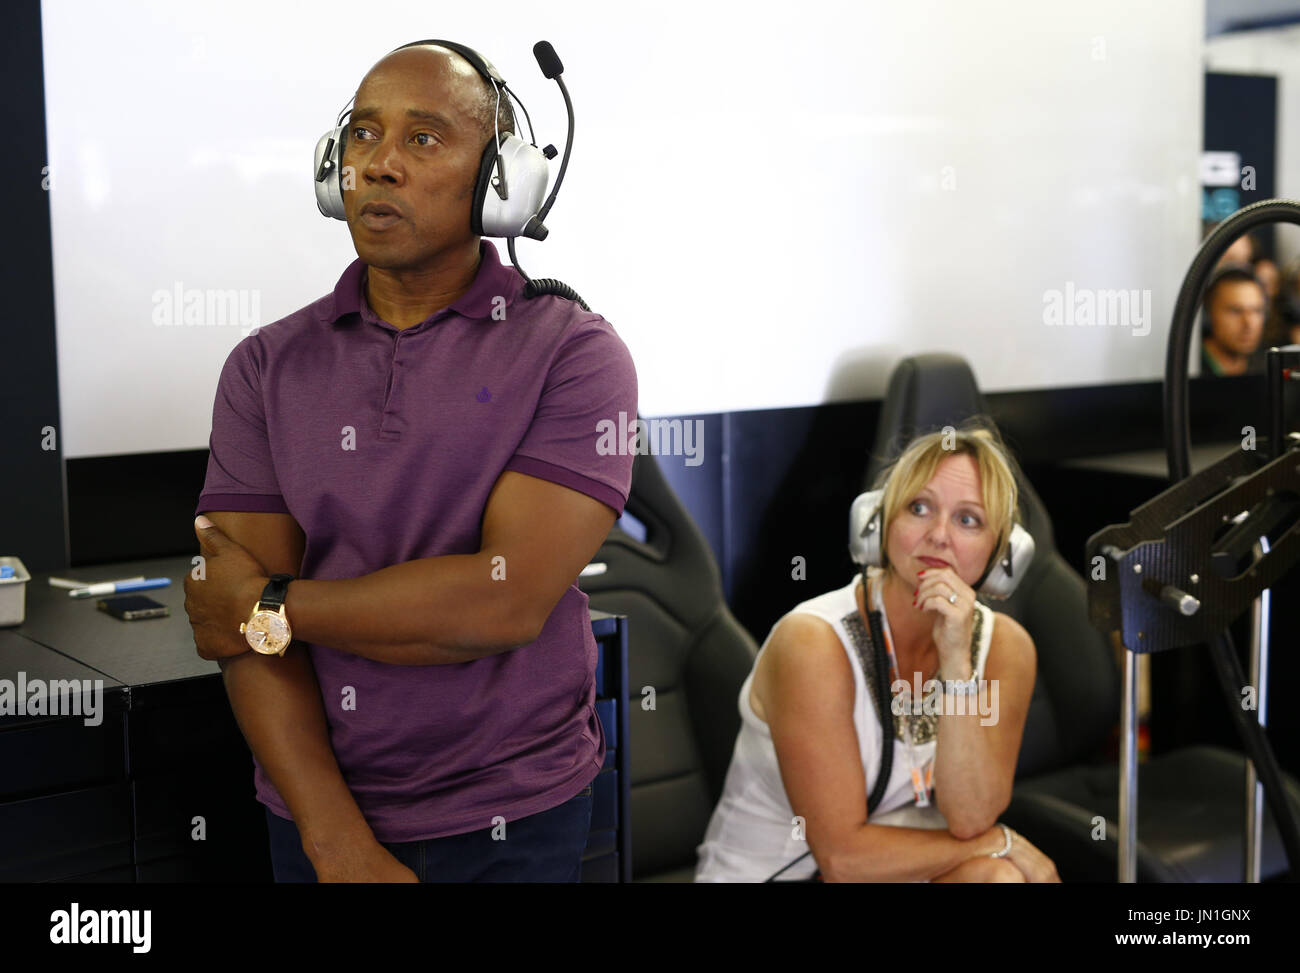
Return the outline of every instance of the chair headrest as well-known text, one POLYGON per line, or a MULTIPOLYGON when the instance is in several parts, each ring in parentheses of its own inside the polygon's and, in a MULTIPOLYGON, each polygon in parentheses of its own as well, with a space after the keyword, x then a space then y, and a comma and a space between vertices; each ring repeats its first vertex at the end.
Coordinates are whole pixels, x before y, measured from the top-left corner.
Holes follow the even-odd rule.
POLYGON ((987 414, 987 406, 968 363, 959 355, 937 352, 903 358, 892 371, 884 400, 868 473, 869 482, 918 434, 941 429, 947 425, 955 426, 976 415, 987 414))
MULTIPOLYGON (((917 435, 939 430, 948 425, 957 426, 973 416, 990 416, 986 401, 966 360, 958 355, 942 351, 911 356, 900 360, 891 373, 863 487, 864 492, 872 488, 878 475, 917 435)), ((1034 539, 1040 561, 1055 547, 1051 524, 1044 505, 1025 477, 1016 460, 1011 457, 1011 465, 1016 479, 1024 525, 1034 539)))

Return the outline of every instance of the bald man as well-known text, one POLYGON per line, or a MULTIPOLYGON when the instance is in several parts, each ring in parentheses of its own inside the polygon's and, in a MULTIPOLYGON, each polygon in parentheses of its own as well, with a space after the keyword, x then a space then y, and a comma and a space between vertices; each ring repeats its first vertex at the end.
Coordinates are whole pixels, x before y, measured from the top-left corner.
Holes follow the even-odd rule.
POLYGON ((578 578, 628 499, 633 456, 597 449, 599 422, 636 414, 636 374, 628 351, 606 320, 559 296, 524 297, 524 279, 471 229, 471 206, 484 148, 514 123, 506 99, 460 54, 434 45, 398 49, 373 66, 357 90, 341 161, 347 222, 357 254, 331 294, 242 340, 224 364, 216 396, 208 473, 196 513, 205 577, 186 581, 186 604, 200 657, 218 660, 233 709, 254 756, 257 797, 266 807, 276 881, 577 881, 590 820, 592 780, 604 764, 606 741, 594 708, 596 647, 578 578), (254 652, 241 628, 258 606, 287 616, 293 640, 282 655, 254 652))

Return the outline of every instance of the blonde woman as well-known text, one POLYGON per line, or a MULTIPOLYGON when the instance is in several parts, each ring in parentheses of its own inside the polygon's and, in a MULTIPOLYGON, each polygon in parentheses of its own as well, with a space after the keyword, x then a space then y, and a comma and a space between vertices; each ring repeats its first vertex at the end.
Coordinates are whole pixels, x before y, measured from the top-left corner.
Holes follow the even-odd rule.
POLYGON ((853 546, 871 542, 870 531, 878 530, 875 553, 857 547, 854 558, 867 567, 846 586, 801 603, 773 626, 739 695, 742 723, 724 788, 699 851, 696 881, 809 880, 841 882, 1059 882, 1054 864, 1030 842, 997 820, 1008 804, 1036 668, 1035 647, 1022 625, 976 601, 976 588, 1006 597, 1033 542, 1015 525, 1016 485, 1004 448, 992 429, 970 425, 916 438, 877 483, 883 494, 860 497, 854 515, 871 499, 872 524, 855 524, 853 546), (887 708, 893 747, 885 748, 880 708, 887 708))

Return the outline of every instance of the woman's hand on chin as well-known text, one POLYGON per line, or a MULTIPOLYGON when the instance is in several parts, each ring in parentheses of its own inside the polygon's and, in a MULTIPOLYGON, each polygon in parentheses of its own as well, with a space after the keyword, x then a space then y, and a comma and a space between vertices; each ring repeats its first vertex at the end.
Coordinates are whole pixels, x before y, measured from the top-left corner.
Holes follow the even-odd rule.
POLYGON ((939 654, 941 678, 969 678, 969 655, 974 619, 976 597, 974 591, 950 567, 926 568, 918 573, 914 602, 916 608, 934 615, 932 637, 939 654))

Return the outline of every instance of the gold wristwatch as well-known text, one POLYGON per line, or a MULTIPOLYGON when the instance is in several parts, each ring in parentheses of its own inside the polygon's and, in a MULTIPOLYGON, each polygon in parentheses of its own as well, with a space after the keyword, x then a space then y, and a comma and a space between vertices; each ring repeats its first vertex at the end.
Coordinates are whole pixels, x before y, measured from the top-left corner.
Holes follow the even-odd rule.
POLYGON ((240 624, 240 630, 253 650, 262 654, 283 656, 292 641, 292 631, 284 606, 288 585, 294 576, 278 572, 270 576, 268 583, 246 622, 240 624))

